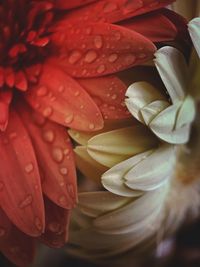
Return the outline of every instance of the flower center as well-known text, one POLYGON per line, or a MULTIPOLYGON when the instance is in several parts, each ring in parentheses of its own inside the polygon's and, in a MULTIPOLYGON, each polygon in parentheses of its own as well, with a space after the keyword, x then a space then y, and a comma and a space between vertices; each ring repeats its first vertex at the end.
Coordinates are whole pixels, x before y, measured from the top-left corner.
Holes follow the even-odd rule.
POLYGON ((29 71, 29 67, 39 63, 47 56, 49 43, 49 35, 48 28, 52 21, 54 15, 52 11, 53 6, 50 2, 46 1, 10 0, 0 0, 0 32, 1 30, 0 39, 0 92, 13 88, 18 89, 22 91, 26 91, 29 79, 33 81, 33 77, 30 77, 29 71))

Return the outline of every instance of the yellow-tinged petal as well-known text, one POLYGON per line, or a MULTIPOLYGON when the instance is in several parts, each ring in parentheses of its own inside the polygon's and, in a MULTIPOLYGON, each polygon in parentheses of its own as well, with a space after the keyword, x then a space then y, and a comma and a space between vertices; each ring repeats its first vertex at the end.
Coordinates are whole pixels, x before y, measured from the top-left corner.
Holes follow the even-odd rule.
POLYGON ((155 146, 157 142, 157 140, 151 133, 147 128, 142 125, 136 125, 138 126, 129 127, 116 130, 100 134, 92 138, 88 141, 87 148, 88 152, 96 161, 105 166, 110 167, 138 153, 144 152, 148 149, 155 146))

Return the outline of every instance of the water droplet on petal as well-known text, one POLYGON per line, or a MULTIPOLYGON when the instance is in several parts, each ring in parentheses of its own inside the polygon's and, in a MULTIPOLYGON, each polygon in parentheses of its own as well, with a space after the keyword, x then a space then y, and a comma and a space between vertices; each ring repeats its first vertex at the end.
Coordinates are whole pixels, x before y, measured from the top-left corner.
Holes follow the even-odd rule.
POLYGON ((111 98, 114 100, 117 99, 117 95, 115 94, 113 95, 112 96, 111 98))
POLYGON ((60 93, 64 92, 65 88, 62 84, 61 86, 59 86, 58 90, 60 93))
POLYGON ((19 207, 22 209, 28 206, 32 203, 33 199, 32 195, 27 195, 25 199, 19 204, 19 207))
POLYGON ((53 223, 49 223, 48 228, 51 232, 55 233, 59 232, 61 227, 59 223, 55 222, 51 222, 53 223))
POLYGON ((99 49, 102 48, 103 44, 103 41, 101 36, 99 35, 94 38, 94 43, 95 47, 99 49))
POLYGON ((40 86, 37 90, 36 94, 38 95, 36 96, 46 96, 48 91, 47 89, 48 88, 44 86, 40 86))
POLYGON ((76 91, 74 94, 74 96, 79 96, 80 95, 80 91, 76 91))
POLYGON ((63 175, 67 175, 68 173, 68 171, 66 167, 61 167, 60 169, 60 173, 63 175))
POLYGON ((119 41, 121 38, 121 33, 117 31, 116 31, 114 35, 116 40, 119 41))
POLYGON ((89 124, 89 129, 92 130, 95 128, 95 125, 92 123, 89 124))
POLYGON ((135 55, 131 54, 127 54, 124 58, 124 63, 127 65, 133 64, 136 60, 136 59, 135 55))
POLYGON ((34 168, 32 163, 28 163, 25 167, 25 170, 27 173, 31 173, 32 172, 34 168))
POLYGON ((68 60, 70 64, 74 64, 79 61, 82 56, 82 54, 78 51, 73 51, 70 55, 68 59, 68 60))
POLYGON ((41 126, 43 126, 45 124, 46 120, 41 114, 35 112, 33 115, 33 119, 36 125, 41 126))
POLYGON ((68 200, 65 195, 63 195, 59 197, 58 201, 61 205, 66 206, 68 206, 69 205, 68 200))
POLYGON ((45 117, 49 117, 51 114, 52 116, 53 110, 51 107, 48 107, 44 109, 43 112, 43 116, 45 117))
POLYGON ((74 188, 72 184, 68 184, 70 185, 67 185, 67 189, 71 197, 74 198, 75 196, 74 188))
POLYGON ((106 4, 103 9, 103 10, 105 13, 109 13, 116 10, 117 9, 117 5, 114 3, 106 3, 106 4))
POLYGON ((74 118, 74 117, 73 113, 68 115, 65 117, 65 123, 68 124, 72 122, 74 118))
POLYGON ((53 160, 59 163, 60 162, 63 160, 63 154, 62 149, 58 147, 54 147, 52 151, 52 156, 53 160))
POLYGON ((9 134, 9 138, 12 139, 16 138, 17 137, 17 133, 15 132, 13 132, 9 134))
POLYGON ((143 53, 142 53, 138 55, 138 58, 142 59, 146 58, 147 55, 143 53))
POLYGON ((90 35, 92 32, 92 28, 91 27, 87 27, 86 30, 86 34, 90 35))
POLYGON ((105 69, 105 65, 101 64, 103 65, 99 65, 97 69, 97 73, 100 74, 104 72, 106 68, 105 69))
POLYGON ((41 220, 37 217, 35 219, 35 225, 38 230, 41 231, 43 227, 42 224, 41 220))
POLYGON ((42 136, 44 140, 45 141, 51 143, 54 141, 55 137, 55 135, 53 131, 51 130, 47 130, 43 132, 42 136))
POLYGON ((90 52, 89 50, 85 56, 84 61, 88 63, 90 63, 94 62, 94 59, 95 61, 97 57, 97 53, 95 51, 91 50, 90 52))
POLYGON ((115 62, 118 58, 118 55, 115 53, 111 54, 108 58, 108 61, 111 63, 115 62))
POLYGON ((0 228, 0 237, 3 237, 6 233, 5 229, 1 227, 0 228))

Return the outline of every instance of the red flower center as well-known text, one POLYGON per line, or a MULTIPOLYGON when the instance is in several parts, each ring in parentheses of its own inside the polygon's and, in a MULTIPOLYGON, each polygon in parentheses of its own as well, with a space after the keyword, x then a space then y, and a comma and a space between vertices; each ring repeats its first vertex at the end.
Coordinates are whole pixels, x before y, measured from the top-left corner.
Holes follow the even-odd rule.
POLYGON ((29 80, 33 82, 37 73, 39 70, 38 65, 35 72, 29 70, 30 66, 38 64, 47 56, 49 44, 49 35, 48 29, 53 19, 54 15, 52 9, 53 5, 47 1, 38 1, 16 0, 6 0, 8 1, 0 0, 0 29, 1 33, 0 40, 0 93, 11 88, 16 88, 22 91, 26 91, 28 82, 29 80))

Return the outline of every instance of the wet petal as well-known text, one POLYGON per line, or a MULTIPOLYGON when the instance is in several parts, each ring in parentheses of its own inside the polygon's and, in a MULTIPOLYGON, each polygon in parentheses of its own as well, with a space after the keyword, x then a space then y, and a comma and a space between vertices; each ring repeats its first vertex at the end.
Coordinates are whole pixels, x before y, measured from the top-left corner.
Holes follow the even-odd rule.
POLYGON ((200 18, 196 18, 194 19, 193 20, 189 22, 188 27, 190 35, 192 39, 194 45, 200 59, 200 18))
POLYGON ((103 128, 103 120, 99 109, 92 99, 78 83, 64 72, 61 68, 57 66, 55 61, 51 61, 44 64, 42 73, 38 84, 30 89, 25 96, 30 105, 44 116, 62 125, 80 130, 87 131, 94 131, 103 128))
POLYGON ((41 172, 42 178, 42 189, 45 194, 55 203, 59 206, 67 209, 71 209, 75 205, 77 198, 76 177, 75 164, 73 152, 69 137, 65 128, 50 121, 46 120, 39 114, 33 111, 27 107, 25 108, 19 107, 18 109, 30 135, 32 139, 34 145, 35 151, 39 164, 41 172))
POLYGON ((28 235, 37 236, 41 234, 44 228, 44 210, 40 179, 37 163, 30 139, 19 117, 14 110, 10 110, 10 117, 8 126, 5 132, 0 134, 0 159, 1 157, 0 166, 0 200, 2 208, 13 223, 28 235))
MULTIPOLYGON (((81 85, 88 93, 93 99, 96 103, 100 109, 104 117, 104 119, 123 119, 131 116, 124 104, 126 88, 128 87, 117 77, 115 76, 107 76, 105 77, 97 78, 83 79, 79 79, 78 81, 81 85)), ((114 60, 117 54, 113 54, 112 56, 114 60)))
POLYGON ((113 1, 102 0, 82 8, 78 10, 72 11, 67 17, 68 23, 78 22, 80 25, 89 21, 104 21, 113 23, 119 21, 135 16, 143 14, 149 12, 153 10, 159 9, 173 2, 175 0, 164 0, 160 1, 156 0, 134 0, 130 1, 128 0, 111 0, 113 1))
POLYGON ((59 248, 63 246, 64 246, 67 241, 68 237, 68 231, 70 215, 70 211, 68 211, 56 205, 52 202, 46 198, 45 201, 45 206, 46 222, 45 231, 39 239, 41 241, 47 245, 54 248, 59 248))
POLYGON ((154 51, 155 53, 156 48, 151 41, 138 33, 120 26, 103 23, 93 23, 95 24, 73 25, 66 30, 59 31, 52 35, 52 40, 57 49, 60 54, 60 63, 69 74, 75 77, 94 77, 116 72, 142 63, 152 58, 154 51))
POLYGON ((8 123, 9 115, 9 108, 13 95, 11 91, 7 90, 5 92, 1 92, 0 95, 0 131, 4 131, 6 128, 8 123))
POLYGON ((175 103, 175 102, 183 99, 186 92, 187 92, 188 80, 188 70, 186 62, 184 56, 176 49, 172 47, 164 47, 160 49, 155 53, 155 64, 160 75, 165 85, 173 103, 175 103))
POLYGON ((8 218, 2 210, 0 210, 0 250, 2 254, 6 257, 13 263, 21 267, 25 267, 30 264, 33 260, 35 249, 35 244, 34 239, 30 237, 21 232, 10 222, 8 218))
POLYGON ((142 125, 136 125, 138 126, 124 128, 100 134, 95 136, 88 141, 87 148, 89 155, 95 159, 96 161, 105 166, 110 167, 138 153, 140 153, 152 147, 156 144, 157 140, 150 132, 147 128, 142 125))

